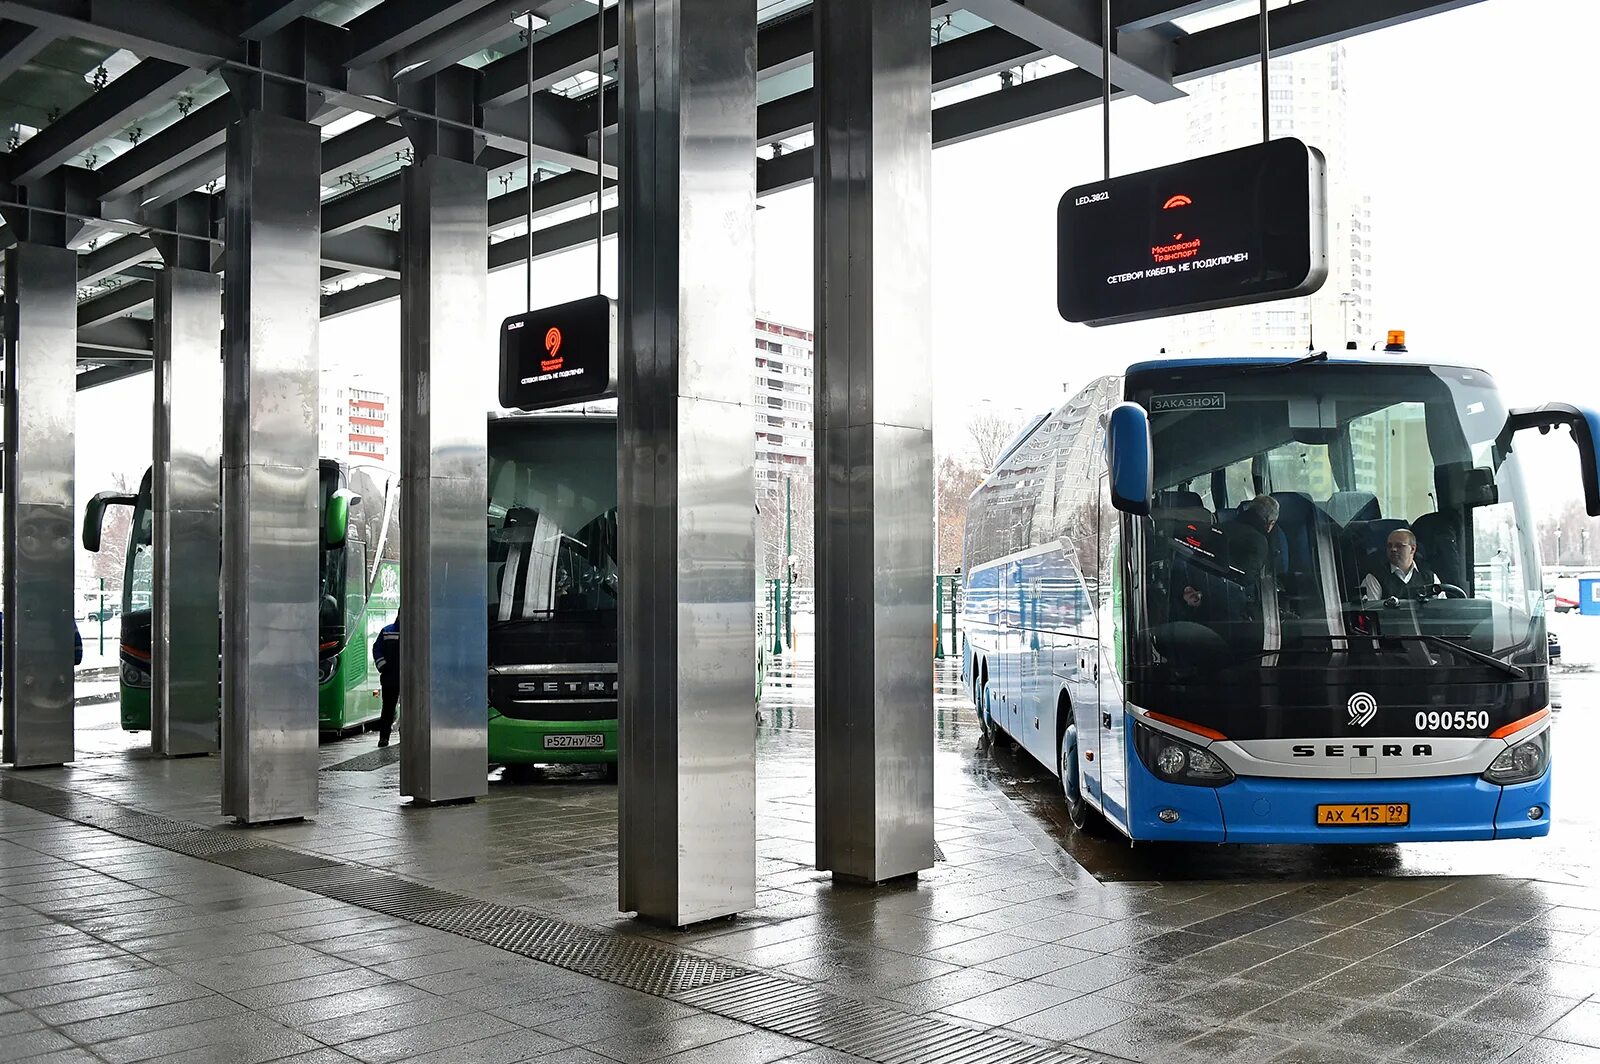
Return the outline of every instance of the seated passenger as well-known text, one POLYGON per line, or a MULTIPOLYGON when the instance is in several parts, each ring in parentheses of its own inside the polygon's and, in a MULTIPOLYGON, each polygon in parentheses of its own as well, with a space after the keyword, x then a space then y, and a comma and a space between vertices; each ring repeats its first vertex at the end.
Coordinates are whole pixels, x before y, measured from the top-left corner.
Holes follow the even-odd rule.
POLYGON ((1403 600, 1436 597, 1440 594, 1436 574, 1416 563, 1417 540, 1412 530, 1401 528, 1390 533, 1387 539, 1385 556, 1369 560, 1360 590, 1362 600, 1379 601, 1390 598, 1403 600))
POLYGON ((1273 535, 1280 512, 1280 503, 1270 495, 1258 495, 1245 504, 1240 511, 1239 517, 1224 528, 1228 543, 1230 564, 1245 573, 1251 581, 1258 580, 1265 571, 1277 571, 1276 540, 1273 535))

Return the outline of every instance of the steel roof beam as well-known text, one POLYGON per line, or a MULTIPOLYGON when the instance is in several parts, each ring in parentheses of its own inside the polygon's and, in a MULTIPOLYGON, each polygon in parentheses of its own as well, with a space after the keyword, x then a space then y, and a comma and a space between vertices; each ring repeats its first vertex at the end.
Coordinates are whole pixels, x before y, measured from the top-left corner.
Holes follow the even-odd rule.
MULTIPOLYGON (((1334 43, 1362 34, 1472 5, 1482 0, 1305 0, 1270 12, 1271 44, 1273 54, 1283 54, 1334 43)), ((1177 78, 1188 80, 1256 62, 1259 57, 1259 16, 1254 15, 1174 40, 1174 73, 1177 78)))
MULTIPOLYGON (((590 16, 534 42, 534 90, 540 91, 584 71, 592 71, 596 64, 596 31, 594 16, 590 16)), ((480 103, 485 109, 501 107, 528 96, 527 57, 523 48, 494 61, 483 68, 483 79, 480 85, 480 103)), ((604 10, 605 62, 616 59, 618 4, 604 10)))
POLYGON ((121 273, 145 261, 159 258, 154 242, 147 237, 138 235, 128 235, 96 247, 93 251, 79 257, 79 285, 90 285, 113 275, 121 273))
MULTIPOLYGON (((434 75, 476 53, 518 34, 511 22, 524 16, 530 4, 528 0, 494 0, 490 5, 400 50, 390 60, 394 81, 410 81, 434 75)), ((542 20, 570 5, 570 0, 547 0, 533 13, 542 20)))
MULTIPOLYGON (((991 26, 933 48, 933 90, 937 91, 1003 70, 1018 67, 1051 54, 1033 43, 1006 30, 991 26)), ((817 105, 812 89, 806 89, 760 104, 757 111, 757 144, 767 144, 791 138, 811 130, 817 105)), ((572 120, 579 128, 592 129, 595 123, 594 112, 595 98, 592 94, 577 105, 579 110, 572 120)), ((615 85, 604 90, 608 130, 615 130, 615 85)))
POLYGON ((322 261, 324 265, 340 268, 352 272, 367 273, 394 278, 400 276, 400 237, 397 232, 366 226, 323 238, 322 244, 322 261))
POLYGON ((84 357, 85 351, 92 351, 97 354, 112 353, 142 355, 149 358, 152 350, 153 325, 150 321, 124 317, 119 317, 100 324, 79 328, 77 336, 80 358, 84 357))
POLYGON ((80 154, 110 134, 123 128, 148 112, 152 100, 168 96, 194 80, 197 74, 185 66, 154 59, 146 59, 27 140, 11 153, 8 159, 10 180, 14 183, 29 184, 80 154))
POLYGON ((349 52, 345 63, 354 68, 372 64, 451 25, 488 4, 491 0, 385 0, 348 22, 349 52))
POLYGON ((129 313, 154 299, 156 285, 150 280, 132 280, 104 294, 80 302, 77 307, 77 321, 79 329, 104 324, 129 313))
POLYGON ((126 362, 116 365, 102 365, 81 372, 76 375, 76 390, 83 391, 119 380, 151 371, 153 362, 144 360, 126 362))
POLYGON ((241 42, 217 16, 217 6, 200 0, 0 0, 0 16, 51 31, 56 37, 73 37, 198 69, 212 69, 220 59, 237 57, 242 51, 241 42))
MULTIPOLYGON (((1016 0, 964 0, 963 6, 975 15, 1030 41, 1081 68, 1096 71, 1102 69, 1100 4, 1087 0, 1028 0, 1026 6, 1016 0)), ((1150 42, 1123 41, 1130 34, 1118 34, 1109 64, 1112 84, 1129 89, 1151 102, 1168 102, 1186 95, 1172 84, 1170 72, 1157 65, 1167 55, 1166 41, 1150 42), (1139 52, 1152 58, 1134 62, 1130 56, 1134 44, 1140 44, 1139 52)))
POLYGON ((167 128, 143 140, 99 170, 99 195, 102 200, 123 207, 117 212, 127 217, 136 207, 136 193, 162 175, 225 147, 227 127, 237 115, 233 100, 223 97, 208 103, 167 128))
POLYGON ((297 19, 308 15, 320 5, 323 0, 242 0, 241 5, 243 9, 238 24, 238 36, 254 40, 260 40, 282 30, 297 19))
POLYGON ((1123 30, 1143 30, 1170 23, 1176 19, 1213 9, 1228 0, 1112 0, 1112 20, 1114 25, 1123 30))
POLYGON ((53 41, 54 35, 50 30, 10 21, 0 24, 0 82, 19 71, 53 41))

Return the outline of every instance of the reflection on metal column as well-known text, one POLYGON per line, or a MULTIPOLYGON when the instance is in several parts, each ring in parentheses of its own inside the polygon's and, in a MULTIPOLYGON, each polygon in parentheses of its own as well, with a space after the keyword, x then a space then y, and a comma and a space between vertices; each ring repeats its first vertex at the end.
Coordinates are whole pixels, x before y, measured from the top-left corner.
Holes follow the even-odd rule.
POLYGON ((5 316, 14 329, 6 339, 4 377, 5 454, 3 484, 4 541, 3 760, 19 767, 58 765, 74 759, 74 478, 77 254, 70 250, 23 242, 5 254, 5 316))
POLYGON ((223 814, 250 823, 305 817, 317 809, 317 652, 319 611, 318 346, 320 283, 320 138, 317 126, 272 114, 251 112, 229 129, 227 149, 223 487, 223 814))
POLYGON ((487 505, 486 396, 493 395, 492 342, 487 326, 487 172, 483 167, 441 156, 424 156, 403 171, 402 370, 401 376, 402 686, 400 707, 401 793, 425 803, 471 798, 487 794, 487 613, 485 516, 487 505))
POLYGON ((155 393, 152 486, 153 536, 151 746, 156 752, 172 757, 215 752, 218 748, 220 505, 219 468, 221 383, 220 332, 222 281, 214 273, 169 266, 158 274, 154 346, 155 393))
POLYGON ((619 482, 622 609, 620 663, 620 908, 678 927, 753 907, 755 888, 754 743, 755 690, 754 451, 749 329, 754 316, 755 0, 623 0, 622 83, 624 90, 621 262, 622 325, 619 418, 619 482))
POLYGON ((816 6, 816 85, 819 97, 816 197, 817 475, 817 866, 845 877, 878 883, 933 865, 933 693, 931 677, 933 618, 933 483, 930 392, 931 101, 927 91, 931 62, 927 0, 823 0, 816 6))

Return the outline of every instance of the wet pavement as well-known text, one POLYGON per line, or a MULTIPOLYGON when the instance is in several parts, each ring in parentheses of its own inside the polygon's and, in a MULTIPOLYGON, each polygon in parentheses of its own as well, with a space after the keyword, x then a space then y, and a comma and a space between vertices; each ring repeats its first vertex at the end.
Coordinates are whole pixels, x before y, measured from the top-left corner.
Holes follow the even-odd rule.
MULTIPOLYGON (((861 1008, 909 1018, 904 1047, 955 1029, 986 1030, 1024 1054, 1033 1046, 1105 1060, 1334 1062, 1600 1061, 1600 787, 1581 762, 1600 735, 1592 714, 1600 674, 1565 672, 1557 723, 1555 832, 1529 842, 1342 847, 1136 846, 1074 835, 1050 773, 1007 744, 983 745, 952 663, 936 671, 936 835, 942 860, 915 881, 872 889, 838 886, 813 869, 811 665, 803 660, 772 672, 758 736, 758 907, 747 915, 681 932, 646 927, 615 913, 616 790, 599 771, 566 769, 492 783, 489 796, 472 805, 412 811, 398 797, 398 765, 370 757, 372 735, 323 744, 322 802, 315 821, 232 833, 289 850, 383 870, 429 886, 770 976, 775 987, 821 987, 861 1008)), ((0 800, 0 1060, 229 1060, 640 1061, 890 1060, 893 1055, 817 1031, 795 1038, 772 1010, 751 1019, 616 985, 451 934, 0 800)), ((78 764, 12 776, 195 824, 220 825, 215 759, 154 760, 115 726, 115 703, 81 703, 78 764)))

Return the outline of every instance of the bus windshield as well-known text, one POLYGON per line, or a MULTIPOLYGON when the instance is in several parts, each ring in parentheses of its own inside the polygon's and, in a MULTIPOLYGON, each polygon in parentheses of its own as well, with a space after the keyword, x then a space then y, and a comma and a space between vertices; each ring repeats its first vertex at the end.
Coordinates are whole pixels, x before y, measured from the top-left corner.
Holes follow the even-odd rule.
MULTIPOLYGON (((124 615, 149 611, 153 604, 153 528, 152 473, 147 469, 135 502, 124 570, 122 609, 124 615)), ((329 550, 324 547, 319 550, 319 625, 325 632, 343 628, 346 593, 346 548, 329 550)), ((328 502, 339 486, 339 468, 336 462, 324 462, 320 464, 319 485, 319 514, 325 514, 328 502)))
POLYGON ((489 430, 488 559, 488 600, 490 624, 614 618, 618 603, 617 526, 617 488, 614 426, 613 422, 511 417, 492 421, 489 430))
POLYGON ((1487 657, 1541 661, 1543 609, 1521 469, 1516 455, 1496 443, 1507 414, 1492 380, 1479 371, 1446 367, 1312 362, 1262 365, 1153 367, 1130 378, 1128 396, 1151 412, 1155 493, 1151 516, 1134 520, 1144 591, 1136 616, 1134 650, 1140 664, 1160 674, 1313 665, 1333 654, 1359 659, 1361 664, 1493 669, 1487 657))
POLYGON ((341 634, 345 624, 346 570, 348 551, 344 546, 330 550, 321 540, 328 504, 340 486, 340 470, 336 463, 322 462, 319 469, 319 626, 322 642, 328 642, 332 638, 343 639, 341 634))

